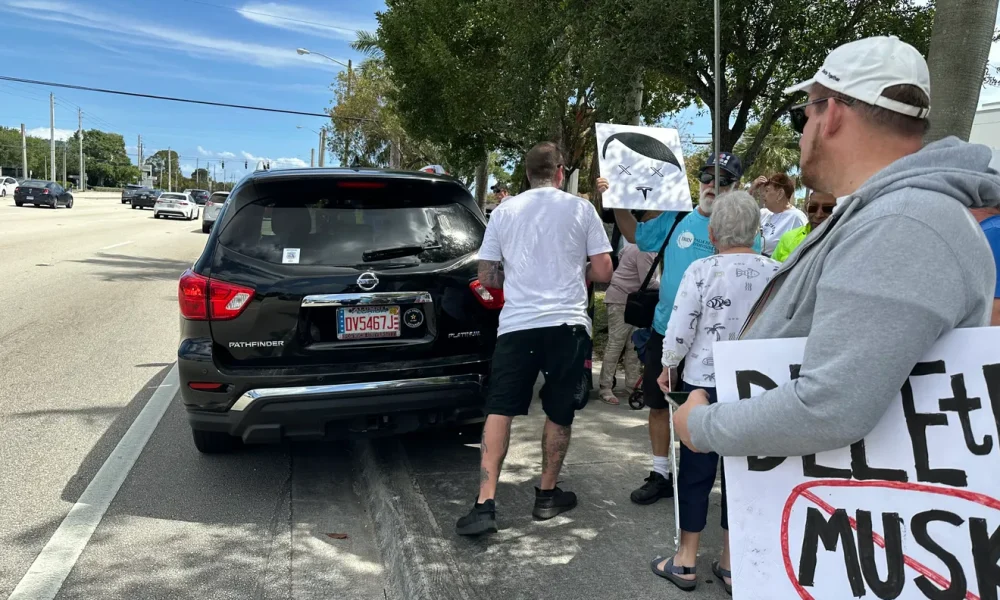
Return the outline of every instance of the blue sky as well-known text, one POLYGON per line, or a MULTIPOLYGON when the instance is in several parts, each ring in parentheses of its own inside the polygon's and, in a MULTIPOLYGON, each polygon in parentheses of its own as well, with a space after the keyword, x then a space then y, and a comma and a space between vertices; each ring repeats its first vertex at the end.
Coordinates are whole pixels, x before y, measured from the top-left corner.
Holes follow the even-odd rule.
MULTIPOLYGON (((328 88, 341 67, 315 56, 298 56, 296 47, 304 47, 342 61, 362 58, 348 46, 358 29, 376 29, 375 11, 385 9, 382 0, 297 0, 293 3, 245 0, 0 0, 0 19, 5 33, 0 48, 0 75, 190 98, 316 112, 328 107, 333 94, 328 88), (38 43, 40 34, 48 32, 45 46, 38 43)), ((244 174, 243 160, 270 159, 273 166, 308 166, 311 148, 318 148, 318 130, 324 122, 323 118, 264 113, 124 97, 0 81, 0 125, 40 130, 35 135, 48 138, 50 91, 56 95, 56 133, 70 134, 77 128, 77 107, 83 110, 84 127, 122 133, 134 162, 138 134, 142 135, 146 157, 168 146, 179 153, 184 173, 213 160, 221 180, 221 161, 225 159, 227 176, 244 174)), ((334 156, 327 155, 327 164, 335 164, 334 156)))
MULTIPOLYGON (((0 74, 18 77, 173 96, 317 112, 329 107, 332 94, 328 87, 341 67, 315 56, 299 56, 294 50, 301 46, 343 61, 362 58, 348 46, 358 29, 375 30, 375 12, 384 9, 383 0, 295 0, 291 2, 262 0, 0 0, 0 19, 4 33, 0 48, 0 74), (45 44, 38 44, 39 36, 46 33, 45 44)), ((5 82, 0 82, 0 125, 18 127, 22 122, 39 137, 48 137, 50 91, 56 95, 56 125, 59 136, 71 134, 77 125, 77 108, 84 110, 84 127, 122 133, 134 161, 138 134, 142 134, 146 157, 169 146, 180 154, 183 172, 188 173, 197 165, 214 164, 221 180, 221 161, 226 160, 226 176, 245 174, 244 160, 252 170, 257 159, 268 158, 274 166, 307 166, 312 148, 317 148, 322 118, 273 114, 183 104, 5 82)), ((688 109, 667 122, 681 126, 683 134, 701 139, 711 135, 707 113, 688 109)), ((984 90, 980 102, 1000 101, 1000 89, 984 90)), ((990 59, 1000 63, 1000 44, 995 44, 990 59)), ((328 154, 327 165, 337 161, 328 154)))

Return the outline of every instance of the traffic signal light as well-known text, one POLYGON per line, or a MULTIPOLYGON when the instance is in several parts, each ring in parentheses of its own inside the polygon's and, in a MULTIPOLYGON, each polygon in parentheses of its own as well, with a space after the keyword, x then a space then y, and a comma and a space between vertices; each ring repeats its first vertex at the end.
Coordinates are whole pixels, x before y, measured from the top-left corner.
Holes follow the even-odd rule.
POLYGON ((249 168, 248 167, 248 161, 245 161, 245 169, 249 168))
POLYGON ((225 162, 223 161, 221 161, 221 168, 224 169, 225 169, 225 162))

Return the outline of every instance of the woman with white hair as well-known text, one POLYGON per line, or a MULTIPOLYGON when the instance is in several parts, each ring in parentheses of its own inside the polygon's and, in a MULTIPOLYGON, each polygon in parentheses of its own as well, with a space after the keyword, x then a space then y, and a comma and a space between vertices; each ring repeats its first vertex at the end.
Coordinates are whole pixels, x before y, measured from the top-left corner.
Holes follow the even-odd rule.
MULTIPOLYGON (((694 262, 687 269, 681 282, 663 342, 663 370, 657 382, 665 393, 678 389, 676 369, 683 359, 683 390, 706 389, 712 403, 716 402, 713 346, 716 341, 736 339, 758 296, 781 265, 755 252, 753 247, 760 228, 760 211, 756 200, 747 192, 735 191, 720 196, 715 200, 709 224, 709 236, 718 254, 694 262)), ((709 499, 717 472, 718 454, 695 454, 682 444, 678 470, 678 493, 681 539, 677 553, 671 558, 657 557, 651 564, 652 570, 684 590, 691 591, 697 586, 696 561, 701 533, 706 525, 709 499)), ((731 595, 731 579, 724 475, 721 524, 724 531, 724 547, 720 560, 713 562, 712 571, 731 595)))

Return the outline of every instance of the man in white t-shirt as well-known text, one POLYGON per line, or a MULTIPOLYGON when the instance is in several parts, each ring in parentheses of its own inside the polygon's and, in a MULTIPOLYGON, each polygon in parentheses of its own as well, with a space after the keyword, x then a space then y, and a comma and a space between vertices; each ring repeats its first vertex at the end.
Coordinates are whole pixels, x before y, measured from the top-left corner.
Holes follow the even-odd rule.
POLYGON ((763 254, 767 256, 771 256, 783 235, 790 230, 804 226, 808 221, 806 215, 790 203, 794 194, 795 184, 789 176, 783 173, 776 173, 766 178, 758 178, 754 183, 751 189, 751 193, 762 197, 764 205, 761 211, 761 233, 764 241, 763 254))
POLYGON ((587 282, 609 282, 613 274, 610 243, 597 212, 588 201, 561 191, 564 178, 562 154, 554 143, 540 143, 530 150, 525 159, 526 174, 532 189, 504 200, 492 213, 479 254, 479 280, 485 287, 503 289, 505 302, 501 314, 486 406, 487 417, 481 444, 481 472, 479 494, 471 512, 457 521, 456 530, 462 536, 497 532, 494 497, 501 468, 508 448, 512 417, 527 414, 539 372, 545 373, 545 383, 540 394, 546 418, 542 441, 543 458, 541 483, 537 489, 533 514, 536 519, 548 519, 577 506, 576 495, 555 486, 570 441, 571 425, 576 411, 586 403, 586 389, 582 384, 591 342, 591 320, 588 315, 587 282))

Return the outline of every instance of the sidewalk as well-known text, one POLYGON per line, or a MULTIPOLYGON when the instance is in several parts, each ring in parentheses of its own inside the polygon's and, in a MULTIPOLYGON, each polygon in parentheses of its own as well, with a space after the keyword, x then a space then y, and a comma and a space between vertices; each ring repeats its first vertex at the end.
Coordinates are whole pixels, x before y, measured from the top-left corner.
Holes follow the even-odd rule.
MULTIPOLYGON (((418 537, 428 556, 410 556, 409 563, 422 564, 423 587, 447 586, 434 592, 431 597, 510 600, 522 598, 581 599, 653 598, 728 598, 720 584, 712 578, 710 566, 721 549, 718 484, 712 496, 708 526, 704 534, 698 567, 700 585, 695 593, 685 593, 650 572, 648 564, 655 555, 671 556, 673 549, 673 500, 662 500, 650 507, 631 504, 628 494, 642 483, 651 467, 646 410, 632 411, 623 398, 622 405, 614 408, 595 399, 577 416, 560 486, 579 494, 579 507, 548 522, 534 522, 530 515, 541 464, 540 436, 544 417, 539 402, 533 403, 531 415, 514 421, 511 443, 497 494, 499 533, 479 539, 461 538, 454 533, 454 521, 468 510, 473 500, 478 480, 478 439, 455 450, 455 442, 426 436, 404 440, 411 482, 417 493, 416 501, 398 495, 393 499, 404 522, 393 543, 409 549, 418 537)), ((381 526, 387 525, 376 509, 375 517, 381 526)), ((387 453, 385 445, 378 445, 375 452, 387 453)))

